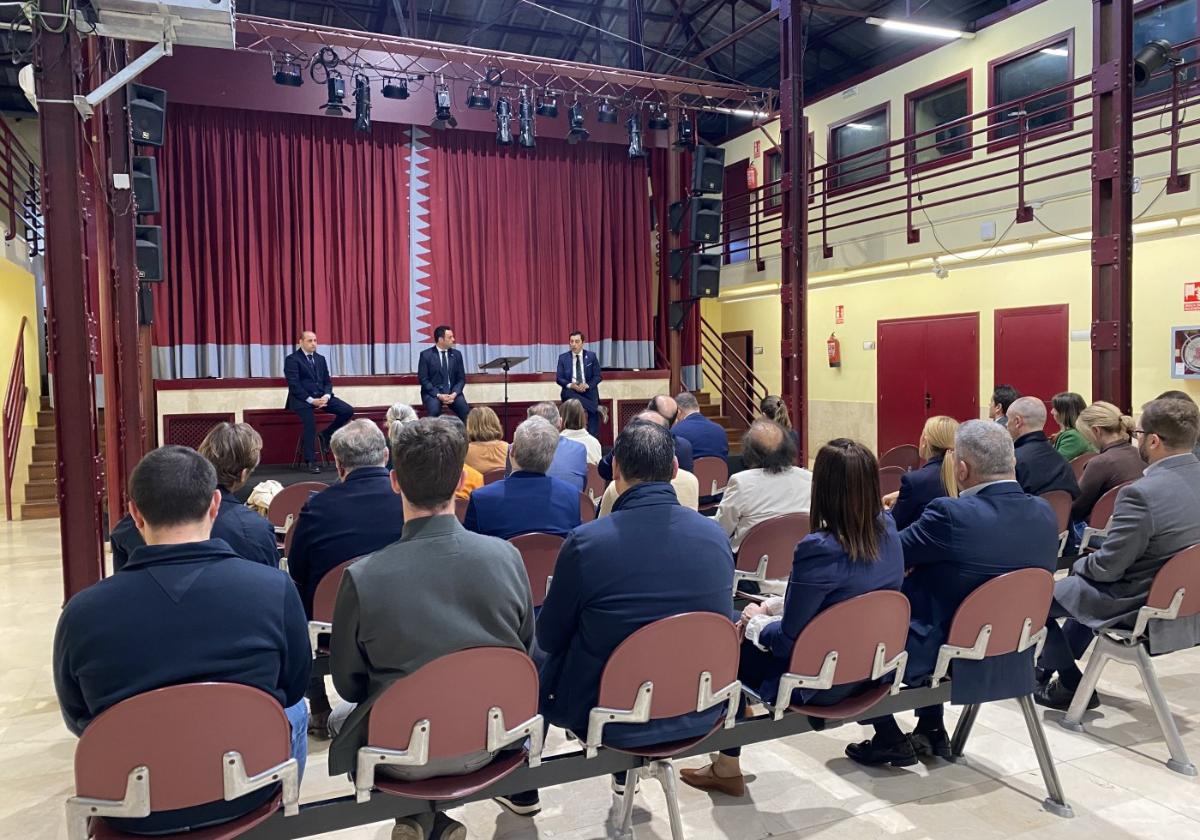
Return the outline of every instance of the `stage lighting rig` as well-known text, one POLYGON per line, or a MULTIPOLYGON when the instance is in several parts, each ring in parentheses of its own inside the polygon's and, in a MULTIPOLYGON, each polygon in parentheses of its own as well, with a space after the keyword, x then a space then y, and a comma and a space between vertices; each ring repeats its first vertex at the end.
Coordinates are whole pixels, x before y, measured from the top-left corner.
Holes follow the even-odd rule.
POLYGON ((371 128, 371 122, 370 85, 369 80, 364 74, 355 76, 355 88, 354 92, 355 106, 355 129, 361 132, 369 132, 371 128))
POLYGON ((586 141, 590 137, 589 133, 585 127, 585 112, 583 104, 577 101, 568 108, 568 118, 569 130, 567 138, 568 143, 573 145, 581 141, 586 141))
POLYGON ((551 91, 545 90, 539 94, 537 103, 536 114, 543 117, 556 118, 558 114, 557 96, 551 91))
POLYGON ((409 98, 408 78, 384 78, 382 86, 382 95, 388 99, 404 100, 409 98))
POLYGON ((609 100, 605 99, 599 103, 597 110, 597 122, 605 124, 616 124, 618 121, 618 113, 616 109, 609 100))
POLYGON ((431 128, 442 130, 448 127, 453 128, 457 127, 457 120, 452 113, 452 100, 449 86, 443 80, 435 86, 435 117, 431 124, 431 128))
POLYGON ((534 109, 526 90, 522 89, 518 104, 518 122, 519 128, 518 143, 522 148, 533 149, 536 145, 534 109))
POLYGON ((491 110, 492 106, 491 97, 491 90, 481 82, 470 86, 467 102, 468 108, 478 110, 491 110))
POLYGON ((293 55, 286 52, 274 60, 274 79, 275 83, 283 86, 298 87, 303 84, 303 78, 302 69, 299 63, 293 55))
POLYGON ((629 142, 628 153, 630 158, 645 158, 647 154, 642 142, 642 134, 640 118, 636 112, 631 114, 627 121, 627 130, 629 142))
POLYGON ((696 143, 694 126, 691 115, 685 113, 681 113, 677 126, 677 134, 675 147, 679 149, 690 149, 695 148, 696 143))
POLYGON ((661 103, 652 107, 650 116, 647 124, 650 129, 655 130, 669 130, 671 123, 665 107, 661 103))
POLYGON ((496 108, 496 118, 497 124, 496 141, 499 145, 507 146, 512 144, 511 120, 512 116, 511 104, 507 96, 499 96, 496 108))
POLYGON ((340 116, 350 110, 344 103, 345 95, 345 83, 343 77, 336 71, 330 70, 326 81, 327 93, 327 102, 321 106, 327 116, 340 116))

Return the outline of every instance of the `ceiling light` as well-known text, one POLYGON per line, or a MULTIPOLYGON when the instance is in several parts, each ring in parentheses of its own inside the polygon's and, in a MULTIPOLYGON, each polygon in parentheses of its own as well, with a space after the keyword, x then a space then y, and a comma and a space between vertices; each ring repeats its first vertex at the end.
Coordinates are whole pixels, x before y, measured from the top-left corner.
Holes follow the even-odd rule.
POLYGON ((497 124, 496 141, 499 145, 506 146, 512 144, 511 121, 512 117, 511 104, 507 96, 501 96, 497 102, 496 111, 496 120, 497 124))
POLYGON ((946 279, 949 275, 949 271, 943 266, 939 260, 935 258, 932 263, 932 273, 939 279, 946 279))
POLYGON ((605 124, 616 124, 618 121, 618 114, 616 109, 609 100, 605 99, 599 103, 597 110, 597 122, 605 124))
POLYGON ((327 116, 340 116, 350 109, 344 104, 345 92, 345 83, 341 75, 335 71, 330 71, 326 82, 327 92, 327 102, 321 107, 327 116))
POLYGON ((629 142, 628 153, 630 158, 645 158, 647 154, 642 142, 640 119, 638 115, 634 113, 627 119, 627 130, 629 142))
POLYGON ((382 87, 382 95, 386 98, 390 99, 403 100, 409 98, 408 80, 404 78, 385 78, 382 87))
POLYGON ((585 112, 584 107, 580 102, 576 101, 568 108, 568 118, 569 130, 567 138, 568 143, 575 144, 582 140, 585 141, 590 137, 589 133, 585 127, 585 112))
POLYGON ((444 81, 435 85, 435 118, 431 123, 431 127, 438 130, 457 127, 457 121, 452 112, 452 101, 449 87, 444 81))
POLYGON ((355 105, 355 129, 361 132, 369 132, 371 128, 370 84, 366 76, 359 75, 355 77, 355 89, 354 93, 355 105))
POLYGON ((550 118, 555 118, 558 114, 557 98, 552 92, 547 90, 539 94, 536 110, 537 115, 550 118))
POLYGON ((770 115, 764 111, 755 109, 741 108, 710 107, 705 109, 707 111, 735 116, 757 120, 766 118, 770 115))
POLYGON ((695 135, 695 129, 693 124, 691 115, 685 113, 681 113, 677 126, 677 134, 675 147, 681 149, 689 149, 694 148, 696 144, 695 135))
POLYGON ((518 143, 522 148, 529 149, 535 148, 536 142, 534 110, 526 90, 522 89, 518 105, 518 122, 519 128, 518 143))
POLYGON ((651 113, 647 124, 650 129, 655 130, 669 130, 671 123, 665 107, 661 104, 652 107, 651 113))
POLYGON ((276 84, 293 87, 300 87, 303 83, 303 79, 301 67, 293 55, 289 53, 283 53, 274 63, 274 80, 276 84))
POLYGON ((970 40, 976 38, 974 33, 942 27, 916 23, 904 20, 887 19, 875 17, 867 17, 866 23, 891 30, 908 33, 948 39, 961 39, 970 40))
POLYGON ((477 83, 470 88, 467 103, 468 108, 479 110, 491 110, 492 107, 490 90, 482 83, 477 83))

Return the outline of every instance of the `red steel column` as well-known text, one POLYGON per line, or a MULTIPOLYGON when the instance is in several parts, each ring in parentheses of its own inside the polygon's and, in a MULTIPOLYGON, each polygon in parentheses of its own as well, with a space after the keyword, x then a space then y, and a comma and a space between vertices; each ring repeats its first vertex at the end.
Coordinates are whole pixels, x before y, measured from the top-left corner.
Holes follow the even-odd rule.
POLYGON ((781 226, 781 298, 782 320, 783 394, 800 437, 800 461, 805 464, 808 459, 808 409, 806 355, 807 282, 808 269, 807 246, 807 122, 804 112, 803 68, 804 28, 801 0, 782 0, 780 7, 781 51, 780 77, 782 176, 783 201, 781 226))
POLYGON ((1093 93, 1092 216, 1092 399, 1110 401, 1125 411, 1132 410, 1132 177, 1133 173, 1132 106, 1133 69, 1132 64, 1133 0, 1093 0, 1094 48, 1093 93))

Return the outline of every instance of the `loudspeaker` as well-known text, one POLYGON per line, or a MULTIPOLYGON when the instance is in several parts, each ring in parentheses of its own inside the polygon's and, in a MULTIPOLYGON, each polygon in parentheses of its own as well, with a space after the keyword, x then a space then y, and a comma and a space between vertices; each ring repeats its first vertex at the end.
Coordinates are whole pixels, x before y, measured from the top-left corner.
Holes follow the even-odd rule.
POLYGON ((153 324, 153 287, 146 285, 140 285, 138 292, 138 317, 140 326, 149 326, 153 324))
POLYGON ((686 206, 686 202, 675 202, 669 205, 668 212, 668 223, 669 229, 672 234, 677 234, 681 233, 686 206))
POLYGON ((668 264, 668 273, 671 280, 680 280, 684 272, 688 251, 685 249, 671 249, 669 253, 668 264))
POLYGON ((721 254, 695 253, 691 255, 690 288, 690 296, 694 298, 714 298, 718 296, 720 283, 721 254))
POLYGON ((691 188, 692 194, 721 194, 723 190, 725 151, 723 147, 698 146, 694 152, 693 175, 691 188))
POLYGON ((160 212, 158 178, 157 174, 156 159, 150 156, 133 156, 132 161, 132 183, 138 214, 156 214, 160 212))
POLYGON ((669 304, 668 319, 670 329, 677 332, 682 330, 687 316, 688 306, 686 301, 674 301, 669 304))
POLYGON ((129 84, 127 98, 132 128, 132 140, 135 145, 162 146, 165 121, 166 91, 140 84, 129 84))
POLYGON ((138 275, 139 280, 143 282, 159 282, 163 280, 163 265, 161 245, 162 237, 162 226, 136 225, 135 230, 135 240, 138 275))
POLYGON ((693 242, 708 244, 719 242, 721 234, 721 222, 722 200, 714 198, 692 198, 691 203, 691 222, 690 237, 693 242))

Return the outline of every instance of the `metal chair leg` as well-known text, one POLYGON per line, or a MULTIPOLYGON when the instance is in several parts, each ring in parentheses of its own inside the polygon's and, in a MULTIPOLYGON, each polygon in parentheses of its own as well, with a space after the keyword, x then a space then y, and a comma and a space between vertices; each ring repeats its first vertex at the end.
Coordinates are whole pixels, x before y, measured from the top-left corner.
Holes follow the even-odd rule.
POLYGON ((1019 699, 1031 740, 1049 796, 1043 803, 1047 811, 1064 818, 1072 818, 1074 814, 1072 808, 1066 801, 1046 736, 1031 695, 1027 695, 1019 699))
POLYGON ((671 830, 672 840, 685 840, 678 800, 675 774, 673 764, 669 758, 664 760, 656 761, 651 765, 656 776, 663 789, 667 804, 671 830))
POLYGON ((1061 727, 1076 732, 1083 732, 1082 718, 1087 709, 1087 705, 1098 684, 1102 672, 1107 664, 1113 657, 1110 647, 1114 643, 1102 634, 1097 637, 1095 648, 1087 663, 1082 679, 1074 694, 1071 704, 1065 716, 1058 721, 1061 727))
POLYGON ((952 760, 956 760, 962 756, 967 742, 979 711, 979 704, 972 704, 965 707, 953 734, 951 742, 951 752, 952 760))
POLYGON ((1144 646, 1138 645, 1135 663, 1140 674, 1150 702, 1164 736, 1171 757, 1167 763, 1169 769, 1186 776, 1197 776, 1196 766, 1190 761, 1176 725, 1167 700, 1161 688, 1151 659, 1144 646))
POLYGON ((623 794, 621 816, 618 824, 619 828, 618 833, 620 837, 633 839, 632 825, 635 794, 639 777, 641 773, 641 768, 627 770, 625 790, 623 794))

